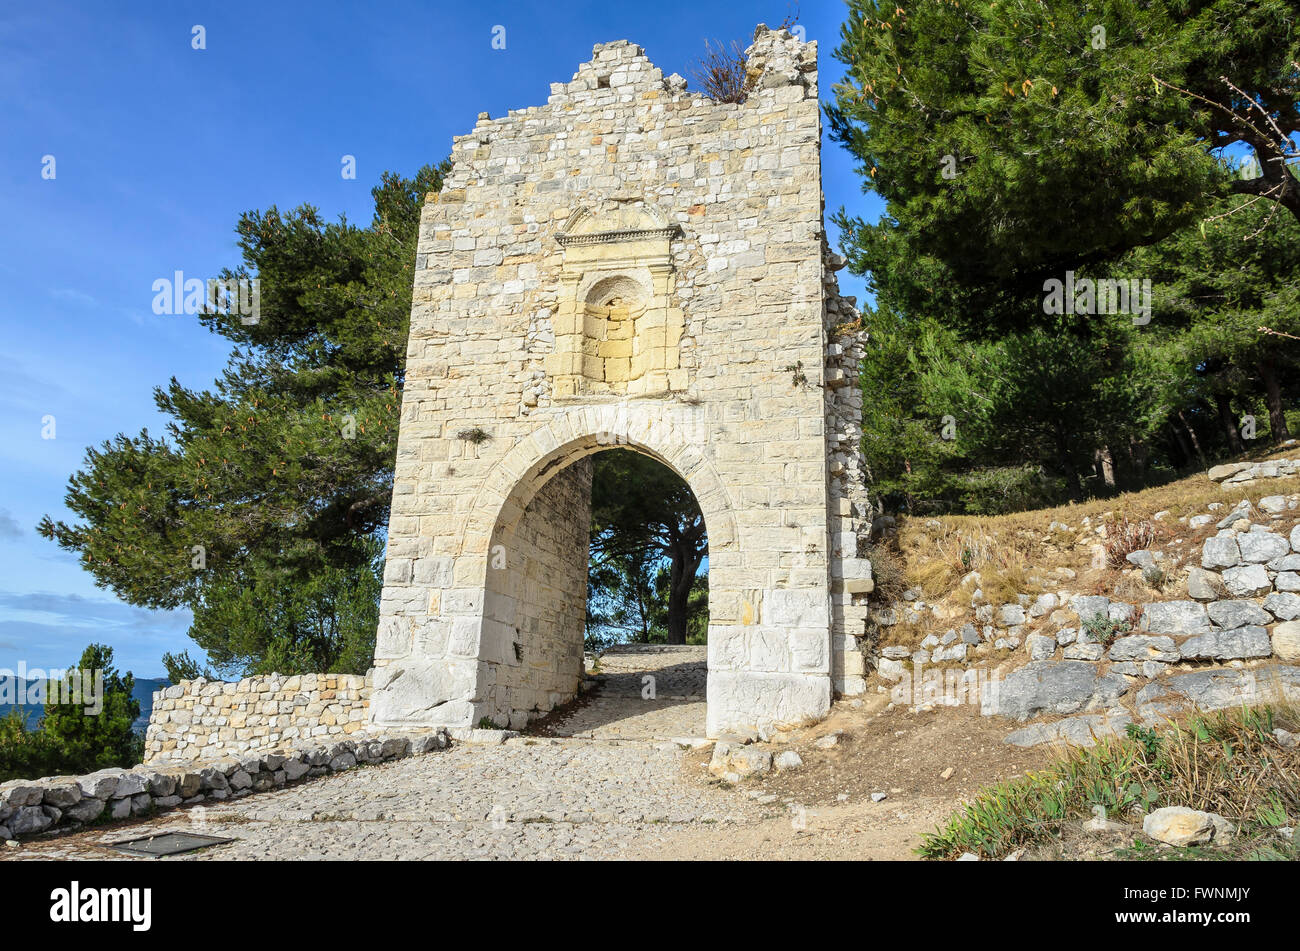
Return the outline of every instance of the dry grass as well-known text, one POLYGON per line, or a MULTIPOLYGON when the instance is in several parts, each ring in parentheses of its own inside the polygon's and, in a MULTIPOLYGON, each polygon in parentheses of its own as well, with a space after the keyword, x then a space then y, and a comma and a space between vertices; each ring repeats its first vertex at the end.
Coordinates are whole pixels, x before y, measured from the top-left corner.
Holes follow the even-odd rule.
MULTIPOLYGON (((1168 592, 1169 580, 1145 580, 1127 571, 1126 555, 1177 535, 1187 546, 1197 546, 1214 531, 1213 523, 1194 532, 1177 522, 1177 518, 1206 512, 1211 502, 1232 506, 1245 497, 1253 504, 1265 496, 1300 493, 1300 477, 1263 479, 1250 486, 1225 490, 1200 473, 1175 482, 1110 498, 999 516, 952 516, 899 519, 898 546, 905 565, 906 586, 920 587, 926 600, 936 602, 959 597, 967 605, 976 584, 961 581, 972 571, 979 571, 979 585, 990 604, 1014 600, 1016 595, 1041 592, 1043 579, 1055 569, 1067 568, 1076 574, 1069 586, 1072 590, 1145 600, 1168 592), (1154 513, 1169 512, 1162 522, 1153 519, 1154 513), (1107 528, 1103 537, 1094 531, 1103 524, 1107 528)), ((1243 458, 1249 461, 1296 455, 1296 447, 1243 458)))
POLYGON ((1023 537, 1004 537, 979 522, 956 528, 943 521, 927 520, 921 523, 905 523, 900 533, 899 542, 905 560, 907 581, 920 587, 926 600, 937 601, 954 593, 971 572, 978 572, 978 580, 966 580, 961 592, 968 596, 978 585, 990 603, 1014 600, 1017 594, 1041 592, 1042 584, 1035 571, 1032 548, 1023 537))
MULTIPOLYGON (((1300 492, 1300 476, 1259 480, 1253 485, 1226 491, 1201 472, 1180 480, 1138 491, 1050 508, 990 517, 978 516, 947 516, 942 520, 956 528, 972 522, 1002 531, 1027 529, 1045 532, 1049 523, 1055 520, 1076 527, 1085 516, 1097 521, 1104 513, 1111 512, 1117 517, 1149 518, 1152 513, 1168 510, 1174 518, 1202 512, 1210 502, 1234 503, 1241 498, 1248 498, 1254 503, 1265 496, 1300 492)), ((1270 459, 1295 457, 1298 453, 1297 446, 1243 456, 1231 461, 1258 462, 1270 459)))
POLYGON ((1127 564, 1127 556, 1134 552, 1151 548, 1155 543, 1160 534, 1156 524, 1147 519, 1131 520, 1124 514, 1117 521, 1109 525, 1106 537, 1103 543, 1107 564, 1113 568, 1124 568, 1127 564))

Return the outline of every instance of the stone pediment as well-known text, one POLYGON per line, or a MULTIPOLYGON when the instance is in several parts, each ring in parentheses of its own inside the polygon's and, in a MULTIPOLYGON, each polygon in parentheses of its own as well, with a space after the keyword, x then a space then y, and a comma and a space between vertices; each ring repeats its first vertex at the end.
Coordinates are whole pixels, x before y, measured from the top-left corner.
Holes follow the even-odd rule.
POLYGON ((680 229, 653 206, 642 203, 619 203, 610 208, 597 210, 586 208, 578 209, 568 218, 557 236, 557 240, 563 247, 631 241, 668 240, 680 229))

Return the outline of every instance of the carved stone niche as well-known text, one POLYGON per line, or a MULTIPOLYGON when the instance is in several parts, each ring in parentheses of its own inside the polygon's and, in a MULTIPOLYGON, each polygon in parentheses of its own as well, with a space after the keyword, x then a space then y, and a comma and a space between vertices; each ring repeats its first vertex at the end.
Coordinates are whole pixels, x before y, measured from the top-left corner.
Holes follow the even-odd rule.
POLYGON ((675 282, 669 247, 677 226, 667 223, 655 209, 641 203, 620 203, 600 212, 583 209, 572 214, 556 237, 563 251, 560 300, 554 321, 556 349, 545 359, 554 399, 603 395, 654 395, 687 389, 687 374, 678 361, 685 320, 679 307, 675 306, 675 282))

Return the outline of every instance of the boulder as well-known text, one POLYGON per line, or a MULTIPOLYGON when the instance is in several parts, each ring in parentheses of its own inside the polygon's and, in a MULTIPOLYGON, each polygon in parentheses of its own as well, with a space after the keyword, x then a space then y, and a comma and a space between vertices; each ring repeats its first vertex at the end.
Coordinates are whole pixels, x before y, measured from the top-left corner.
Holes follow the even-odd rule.
POLYGON ((1038 634, 1030 634, 1026 639, 1026 647, 1033 660, 1045 660, 1050 659, 1054 656, 1057 646, 1057 642, 1055 637, 1038 634))
POLYGON ((226 792, 230 789, 230 784, 223 770, 217 766, 208 766, 200 770, 201 787, 203 791, 208 792, 218 791, 226 792))
POLYGON ((1294 702, 1300 700, 1300 667, 1276 664, 1250 669, 1212 668, 1174 675, 1143 687, 1137 694, 1135 700, 1139 716, 1148 723, 1158 721, 1169 715, 1196 709, 1206 711, 1285 699, 1294 702))
POLYGON ((83 797, 82 791, 74 779, 47 781, 43 799, 44 804, 65 810, 79 802, 83 797))
POLYGON ((1264 564, 1290 553, 1290 545, 1287 538, 1268 532, 1252 532, 1238 535, 1237 541, 1243 563, 1251 564, 1264 564))
POLYGON ((1273 583, 1277 591, 1294 592, 1300 591, 1300 574, 1295 571, 1282 571, 1277 574, 1273 583))
POLYGON ((1076 642, 1065 648, 1063 652, 1064 659, 1068 661, 1099 661, 1105 656, 1105 646, 1096 643, 1076 642))
POLYGON ((1044 661, 1031 661, 998 682, 991 683, 981 696, 981 712, 987 715, 998 715, 1024 720, 1040 713, 1067 714, 1113 706, 1116 700, 1129 690, 1129 683, 1123 676, 1112 674, 1100 675, 1093 664, 1079 661, 1044 661))
POLYGON ((99 817, 104 811, 106 804, 104 800, 88 797, 84 797, 66 810, 66 816, 75 821, 84 823, 93 821, 99 817))
POLYGON ((1210 630, 1210 625, 1205 606, 1195 601, 1171 601, 1152 603, 1146 606, 1143 617, 1143 628, 1154 634, 1172 634, 1179 635, 1199 633, 1210 630))
POLYGON ((1300 661, 1300 621, 1287 621, 1276 625, 1272 632, 1272 651, 1281 659, 1289 661, 1300 661))
POLYGON ((41 832, 53 825, 54 821, 40 805, 25 805, 16 809, 6 822, 14 837, 41 832))
POLYGON ((147 792, 148 784, 147 778, 143 773, 125 772, 118 776, 117 790, 113 793, 113 798, 121 798, 143 794, 147 792))
POLYGON ((1048 723, 1033 724, 1009 734, 1003 741, 1008 744, 1023 747, 1030 747, 1050 742, 1059 742, 1076 746, 1089 747, 1095 744, 1096 739, 1120 735, 1131 721, 1129 715, 1121 710, 1110 714, 1088 714, 1071 717, 1048 723))
POLYGON ((357 765, 357 760, 355 755, 351 752, 344 751, 339 753, 330 760, 329 768, 334 771, 340 771, 352 768, 357 765))
POLYGON ((1167 844, 1180 847, 1204 844, 1214 841, 1221 842, 1232 838, 1232 825, 1220 815, 1178 806, 1156 809, 1143 818, 1143 832, 1150 837, 1167 844))
POLYGON ((119 782, 119 778, 124 771, 120 769, 105 769, 78 778, 77 782, 84 796, 88 798, 108 799, 114 796, 119 782))
POLYGON ((1238 598, 1265 595, 1273 588, 1264 564, 1251 564, 1244 566, 1224 569, 1222 576, 1224 583, 1230 594, 1238 598))
POLYGON ((1115 639, 1108 652, 1109 659, 1116 661, 1156 661, 1164 663, 1171 663, 1179 660, 1179 652, 1172 638, 1165 636, 1132 635, 1115 639))
POLYGON ((0 784, 0 809, 15 810, 22 807, 39 805, 43 800, 45 793, 45 788, 39 784, 18 780, 0 784))
POLYGON ((1071 606, 1077 615, 1081 624, 1098 617, 1108 618, 1109 600, 1106 596, 1088 596, 1078 595, 1071 600, 1071 606))
POLYGON ((1300 618, 1300 595, 1289 593, 1278 593, 1267 596, 1263 603, 1263 608, 1280 621, 1289 621, 1300 618))
POLYGON ((172 771, 152 771, 145 776, 148 791, 152 796, 160 798, 174 796, 178 782, 177 777, 172 771))
POLYGON ((1241 557, 1236 535, 1213 536, 1204 542, 1202 550, 1201 568, 1213 570, 1232 567, 1241 563, 1241 557))
POLYGON ((1208 477, 1211 481, 1220 482, 1229 477, 1250 468, 1250 463, 1228 463, 1212 467, 1208 472, 1208 477))
POLYGON ((1273 620, 1269 613, 1255 602, 1246 600, 1224 600, 1209 604, 1207 610, 1210 620, 1219 627, 1228 630, 1249 625, 1264 625, 1271 624, 1273 620))
POLYGON ((1001 626, 1007 627, 1024 624, 1027 620, 1024 608, 1018 604, 1008 603, 1001 606, 998 610, 997 616, 998 622, 1001 626))
POLYGON ((1223 660, 1261 658, 1271 656, 1272 646, 1267 629, 1261 626, 1246 626, 1227 631, 1220 631, 1191 637, 1182 643, 1179 649, 1183 660, 1223 660))
POLYGON ((906 667, 902 661, 885 658, 881 658, 877 664, 877 672, 884 679, 894 682, 902 679, 906 672, 906 667))
POLYGON ((946 647, 941 647, 935 650, 932 655, 932 662, 937 663, 959 661, 965 660, 968 648, 967 644, 963 642, 959 642, 946 647))
POLYGON ((803 761, 797 752, 790 750, 786 750, 776 755, 773 759, 773 763, 776 769, 782 771, 797 769, 803 765, 803 761))
POLYGON ((721 741, 715 745, 709 768, 712 774, 733 781, 768 772, 772 769, 772 753, 754 746, 721 741))
POLYGON ((288 758, 283 767, 283 771, 288 782, 296 781, 307 774, 311 767, 304 759, 294 758, 288 758))
POLYGON ((1045 616, 1049 614, 1057 608, 1059 604, 1059 600, 1056 594, 1048 592, 1038 596, 1031 605, 1028 612, 1030 617, 1037 618, 1045 616))

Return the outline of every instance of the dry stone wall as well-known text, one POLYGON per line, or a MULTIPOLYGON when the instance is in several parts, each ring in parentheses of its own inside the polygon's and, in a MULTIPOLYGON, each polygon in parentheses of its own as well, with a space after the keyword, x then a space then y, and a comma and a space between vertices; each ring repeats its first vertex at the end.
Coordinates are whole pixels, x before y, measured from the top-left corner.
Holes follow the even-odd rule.
POLYGON ((349 769, 448 748, 449 742, 446 732, 431 732, 420 735, 369 735, 355 732, 350 738, 325 743, 301 741, 265 751, 176 764, 155 764, 106 769, 82 776, 62 776, 0 783, 0 842, 57 829, 73 830, 100 820, 137 817, 182 806, 193 806, 280 788, 299 781, 349 769))
POLYGON ((314 739, 340 739, 362 731, 367 726, 371 687, 368 676, 317 674, 286 676, 272 674, 230 682, 199 680, 185 681, 156 692, 146 737, 145 758, 147 763, 178 762, 246 752, 314 739))
POLYGON ((925 602, 914 589, 902 602, 873 616, 882 643, 874 664, 901 704, 920 707, 978 702, 982 713, 1024 721, 1045 717, 1066 717, 1023 727, 1008 736, 1008 742, 1025 746, 1053 740, 1087 744, 1095 737, 1121 731, 1130 723, 1152 723, 1181 712, 1300 699, 1300 496, 1275 495, 1236 504, 1210 503, 1209 511, 1180 518, 1180 533, 1212 531, 1186 555, 1174 537, 1170 551, 1158 546, 1128 553, 1130 590, 1139 591, 1138 577, 1159 587, 1155 600, 1070 592, 1074 571, 1058 569, 1051 590, 998 604, 988 602, 976 586, 968 614, 925 602), (952 626, 941 633, 929 633, 916 647, 890 643, 893 626, 941 614, 952 626))

